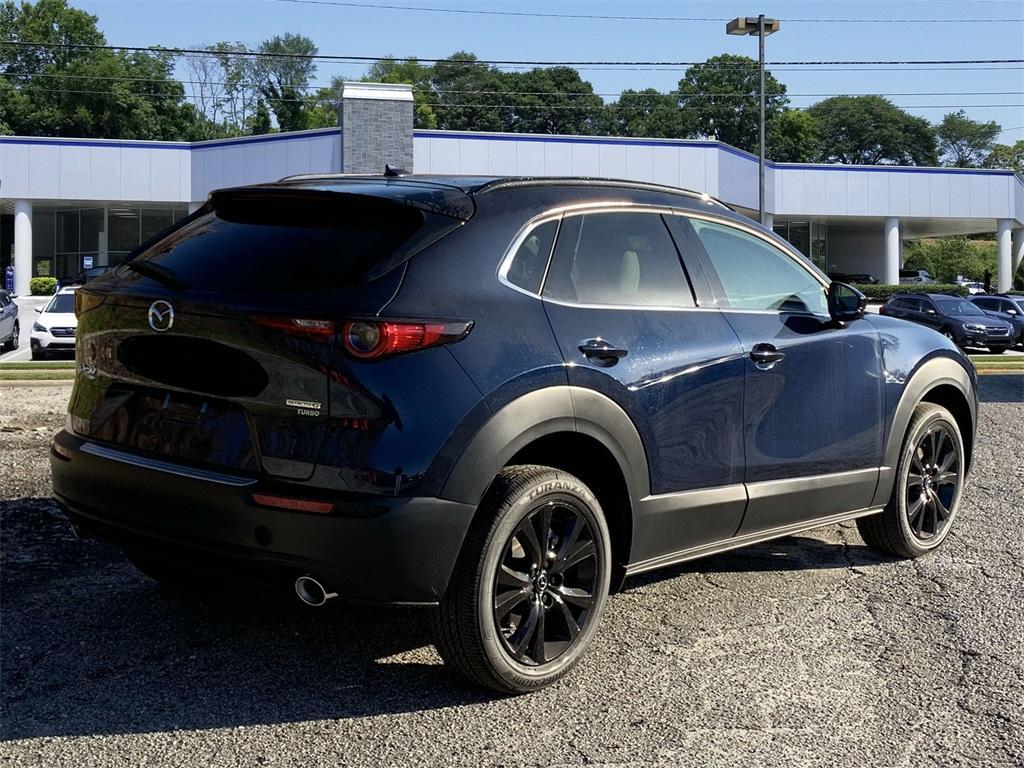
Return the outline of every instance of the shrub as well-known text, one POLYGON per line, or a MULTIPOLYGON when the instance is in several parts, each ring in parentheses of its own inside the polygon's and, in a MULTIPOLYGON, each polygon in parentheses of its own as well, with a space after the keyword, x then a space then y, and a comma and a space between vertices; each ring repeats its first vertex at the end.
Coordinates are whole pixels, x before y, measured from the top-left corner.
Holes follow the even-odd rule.
POLYGON ((876 284, 856 284, 856 288, 866 295, 869 300, 885 302, 894 294, 913 293, 930 293, 963 296, 969 295, 968 289, 962 286, 954 284, 916 284, 898 285, 876 284))
POLYGON ((914 241, 906 243, 904 263, 906 269, 927 269, 935 279, 949 283, 956 280, 959 275, 970 280, 982 280, 985 272, 996 275, 996 245, 994 240, 972 240, 962 236, 939 238, 914 241))
POLYGON ((55 293, 57 288, 57 279, 53 277, 35 277, 30 279, 30 293, 33 295, 51 295, 55 293))

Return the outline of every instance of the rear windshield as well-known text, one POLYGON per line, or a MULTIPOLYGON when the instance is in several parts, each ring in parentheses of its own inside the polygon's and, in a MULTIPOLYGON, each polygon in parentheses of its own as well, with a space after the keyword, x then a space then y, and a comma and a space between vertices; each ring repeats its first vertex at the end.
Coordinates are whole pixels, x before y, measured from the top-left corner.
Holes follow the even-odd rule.
POLYGON ((380 262, 390 260, 423 230, 428 217, 448 219, 397 203, 358 197, 333 195, 242 198, 218 201, 217 206, 182 225, 139 255, 138 259, 154 262, 190 290, 218 292, 290 292, 329 289, 357 284, 380 262))
POLYGON ((63 293, 55 295, 48 306, 46 307, 45 312, 50 313, 70 314, 74 312, 74 293, 63 293))

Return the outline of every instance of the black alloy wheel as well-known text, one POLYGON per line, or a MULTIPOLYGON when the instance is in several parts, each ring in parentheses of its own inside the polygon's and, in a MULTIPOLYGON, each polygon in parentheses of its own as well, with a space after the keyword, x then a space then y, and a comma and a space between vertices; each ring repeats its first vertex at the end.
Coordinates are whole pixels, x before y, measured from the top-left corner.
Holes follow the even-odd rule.
POLYGON ((585 483, 567 472, 538 465, 507 466, 497 475, 477 510, 446 592, 431 616, 431 630, 439 655, 452 670, 472 683, 503 693, 528 693, 552 684, 571 670, 590 646, 609 593, 611 566, 611 538, 601 505, 585 483))
POLYGON ((966 452, 958 423, 948 409, 933 403, 923 402, 916 407, 909 421, 897 466, 890 499, 883 512, 856 519, 858 529, 867 546, 885 554, 905 558, 916 558, 938 548, 947 537, 959 509, 967 466, 966 452))
POLYGON ((597 552, 593 530, 571 496, 548 501, 529 512, 507 540, 493 590, 493 616, 505 650, 515 661, 529 665, 543 665, 559 657, 581 633, 593 613, 597 580, 597 552))
POLYGON ((951 510, 958 495, 960 480, 960 460, 956 442, 948 427, 939 421, 922 436, 912 454, 906 484, 906 513, 909 526, 915 537, 924 542, 942 535, 951 518, 951 510))

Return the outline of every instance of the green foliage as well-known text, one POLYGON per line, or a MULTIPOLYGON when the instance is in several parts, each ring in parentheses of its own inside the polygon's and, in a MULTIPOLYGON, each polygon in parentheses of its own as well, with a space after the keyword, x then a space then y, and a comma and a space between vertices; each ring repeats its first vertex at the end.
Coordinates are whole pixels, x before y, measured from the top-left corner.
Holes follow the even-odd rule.
MULTIPOLYGON (((759 106, 760 85, 757 61, 744 56, 722 54, 687 69, 678 86, 678 104, 684 111, 683 121, 687 134, 715 138, 744 150, 756 152, 758 142, 759 106)), ((788 103, 785 86, 766 70, 765 75, 766 123, 772 121, 788 103)))
POLYGON ((577 70, 567 67, 534 68, 522 73, 504 73, 503 78, 509 91, 515 95, 508 98, 507 103, 515 105, 508 110, 509 130, 528 133, 557 134, 597 134, 608 127, 604 118, 605 107, 602 99, 593 93, 593 86, 581 78, 577 70))
POLYGON ((787 110, 781 112, 767 125, 766 148, 767 155, 773 160, 780 162, 814 162, 819 159, 821 146, 821 129, 816 118, 809 111, 787 110))
POLYGON ((265 101, 261 99, 258 102, 254 113, 247 123, 247 132, 252 135, 261 135, 270 133, 272 129, 270 113, 265 101))
POLYGON ((984 166, 988 168, 1000 168, 1011 169, 1024 178, 1024 138, 1011 145, 996 144, 985 160, 984 166))
POLYGON ((268 103, 276 118, 281 131, 301 130, 308 127, 306 106, 304 94, 316 70, 316 63, 308 57, 316 55, 319 50, 310 38, 294 33, 286 33, 262 42, 257 50, 260 54, 270 54, 256 60, 256 70, 262 96, 268 103))
POLYGON ((961 275, 968 280, 982 281, 986 270, 994 275, 996 271, 996 244, 993 240, 983 241, 973 240, 960 236, 914 241, 906 245, 904 253, 904 264, 907 269, 925 269, 940 282, 953 283, 961 275))
POLYGON ((861 291, 871 301, 884 302, 896 294, 945 294, 957 296, 966 296, 970 293, 965 287, 955 284, 947 284, 937 283, 935 284, 910 284, 906 285, 874 284, 856 284, 854 287, 861 291))
POLYGON ((512 114, 508 107, 510 97, 507 92, 511 90, 506 74, 493 67, 479 64, 475 55, 460 50, 446 59, 435 63, 431 69, 430 86, 436 96, 437 128, 451 130, 501 131, 511 129, 512 114))
POLYGON ((662 93, 652 87, 640 91, 626 90, 621 93, 617 102, 608 106, 612 132, 617 135, 633 137, 676 138, 685 136, 681 110, 678 107, 678 100, 675 95, 662 93))
MULTIPOLYGON (((200 137, 198 113, 184 101, 184 88, 173 76, 173 61, 169 55, 69 47, 4 46, 0 52, 0 69, 4 83, 0 88, 0 122, 8 132, 23 135, 72 136, 143 139, 191 139, 200 137)), ((0 34, 6 40, 88 45, 106 44, 94 16, 68 6, 66 0, 41 0, 33 4, 7 1, 0 8, 0 34)))
POLYGON ((31 295, 51 295, 55 293, 57 288, 57 279, 53 277, 34 277, 30 279, 30 291, 31 295))
POLYGON ((982 122, 969 119, 963 109, 946 115, 935 129, 939 150, 945 165, 957 167, 979 167, 990 153, 1000 130, 999 124, 994 121, 982 122))
POLYGON ((836 96, 824 100, 810 107, 808 111, 819 125, 822 145, 821 156, 822 161, 856 164, 936 165, 938 161, 935 135, 929 123, 922 118, 912 116, 881 96, 836 96))

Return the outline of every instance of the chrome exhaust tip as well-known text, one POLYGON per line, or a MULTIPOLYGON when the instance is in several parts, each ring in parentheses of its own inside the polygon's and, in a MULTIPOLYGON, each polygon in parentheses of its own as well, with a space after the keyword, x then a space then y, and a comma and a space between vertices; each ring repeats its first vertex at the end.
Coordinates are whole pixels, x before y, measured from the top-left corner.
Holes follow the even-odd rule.
POLYGON ((323 606, 329 600, 338 597, 337 592, 329 592, 321 583, 311 576, 306 575, 298 577, 295 581, 294 586, 296 594, 301 602, 309 606, 316 607, 323 606))

